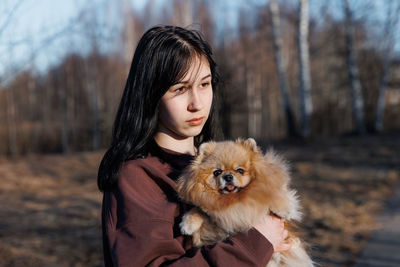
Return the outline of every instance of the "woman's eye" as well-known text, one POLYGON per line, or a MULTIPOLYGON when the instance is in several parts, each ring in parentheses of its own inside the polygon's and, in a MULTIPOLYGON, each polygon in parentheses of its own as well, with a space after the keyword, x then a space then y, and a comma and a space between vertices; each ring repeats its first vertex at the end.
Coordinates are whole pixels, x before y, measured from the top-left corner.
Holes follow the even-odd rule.
POLYGON ((239 167, 236 171, 242 175, 244 174, 244 169, 240 168, 239 167))
POLYGON ((180 88, 176 88, 174 91, 174 92, 179 94, 185 92, 186 90, 186 88, 184 87, 178 87, 180 88))
POLYGON ((222 170, 218 169, 213 172, 213 173, 215 177, 219 176, 222 172, 222 170))
POLYGON ((209 82, 205 82, 200 85, 202 88, 208 87, 210 83, 209 82))

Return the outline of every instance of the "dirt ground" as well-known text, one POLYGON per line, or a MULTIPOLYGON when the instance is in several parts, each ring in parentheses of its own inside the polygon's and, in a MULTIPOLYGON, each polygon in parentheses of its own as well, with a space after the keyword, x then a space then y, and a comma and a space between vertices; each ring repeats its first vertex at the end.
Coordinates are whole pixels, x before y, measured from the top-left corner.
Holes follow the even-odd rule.
MULTIPOLYGON (((12 160, 0 157, 0 266, 102 266, 100 217, 101 193, 97 190, 96 181, 97 168, 103 152, 87 152, 67 155, 34 155, 12 160)), ((266 144, 271 145, 291 162, 293 185, 299 192, 304 209, 304 218, 299 227, 312 249, 312 254, 316 261, 323 266, 352 266, 366 243, 370 232, 380 227, 375 221, 385 203, 390 197, 396 184, 400 179, 400 132, 377 136, 329 138, 304 141, 290 141, 266 144)))

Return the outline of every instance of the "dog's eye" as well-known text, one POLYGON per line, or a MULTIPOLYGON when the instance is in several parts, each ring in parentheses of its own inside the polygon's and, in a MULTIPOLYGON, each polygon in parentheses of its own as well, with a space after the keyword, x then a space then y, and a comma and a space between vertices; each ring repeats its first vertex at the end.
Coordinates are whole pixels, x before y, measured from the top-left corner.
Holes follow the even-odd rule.
POLYGON ((244 173, 244 169, 240 168, 239 168, 235 171, 241 174, 242 176, 244 173))
POLYGON ((216 177, 220 175, 222 172, 222 170, 220 169, 215 170, 213 173, 215 177, 216 175, 216 177))

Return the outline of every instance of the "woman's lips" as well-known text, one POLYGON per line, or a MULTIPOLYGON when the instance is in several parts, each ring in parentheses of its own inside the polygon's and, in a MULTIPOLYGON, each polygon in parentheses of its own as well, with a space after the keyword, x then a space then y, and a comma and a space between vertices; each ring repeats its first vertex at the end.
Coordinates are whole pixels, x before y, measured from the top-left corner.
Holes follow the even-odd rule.
POLYGON ((190 120, 186 121, 191 125, 193 126, 197 126, 201 124, 202 124, 202 123, 204 119, 204 117, 199 117, 201 118, 194 118, 190 120))

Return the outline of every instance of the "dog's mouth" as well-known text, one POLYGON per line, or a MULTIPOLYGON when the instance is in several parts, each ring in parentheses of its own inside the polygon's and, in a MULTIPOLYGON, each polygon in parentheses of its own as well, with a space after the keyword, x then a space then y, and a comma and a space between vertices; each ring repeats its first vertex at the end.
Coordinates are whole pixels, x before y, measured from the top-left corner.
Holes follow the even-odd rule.
POLYGON ((240 191, 242 189, 232 184, 229 184, 227 185, 223 188, 218 191, 223 194, 236 193, 240 191))

